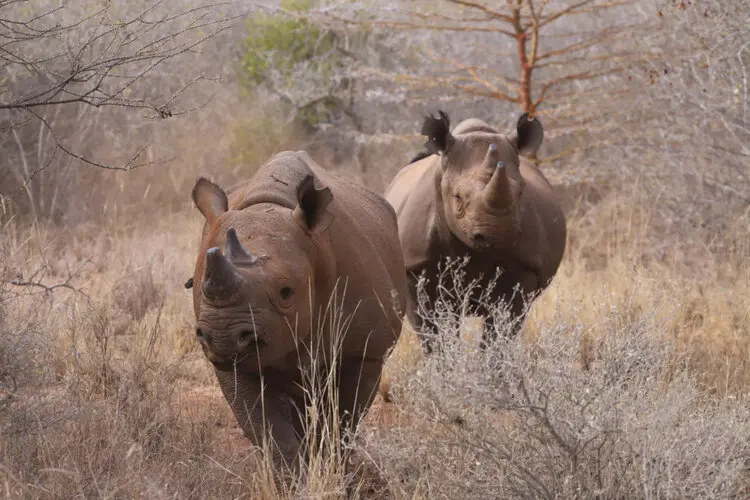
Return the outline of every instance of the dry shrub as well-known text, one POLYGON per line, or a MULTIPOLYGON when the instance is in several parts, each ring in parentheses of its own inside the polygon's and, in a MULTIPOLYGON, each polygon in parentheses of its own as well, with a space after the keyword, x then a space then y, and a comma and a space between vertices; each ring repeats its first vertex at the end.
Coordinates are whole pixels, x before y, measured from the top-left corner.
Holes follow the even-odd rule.
POLYGON ((587 297, 591 304, 559 300, 522 340, 498 343, 486 352, 478 352, 475 342, 456 337, 460 316, 449 317, 448 309, 441 306, 441 351, 414 367, 402 364, 389 366, 398 414, 387 427, 370 429, 363 447, 387 478, 397 497, 461 498, 598 498, 693 497, 728 498, 746 492, 750 429, 750 412, 742 403, 745 394, 718 395, 706 393, 693 368, 692 354, 675 341, 672 328, 680 306, 666 289, 647 285, 649 280, 632 271, 619 277, 635 284, 624 293, 613 293, 606 282, 599 286, 589 283, 587 297), (591 322, 585 313, 594 307, 599 315, 591 322), (582 357, 582 344, 588 344, 586 363, 582 357))
MULTIPOLYGON (((663 222, 637 194, 613 193, 595 206, 569 218, 569 238, 564 260, 552 285, 533 306, 526 332, 533 337, 539 324, 562 307, 575 312, 569 319, 595 326, 605 314, 601 293, 639 313, 652 308, 659 297, 670 297, 673 301, 671 308, 662 307, 662 312, 670 318, 665 328, 671 339, 689 352, 690 365, 706 389, 729 393, 743 392, 750 381, 750 368, 746 360, 750 342, 747 319, 750 311, 746 298, 750 291, 750 212, 735 218, 731 230, 719 237, 699 228, 680 237, 663 238, 663 222)), ((587 338, 595 333, 590 327, 587 338)))
POLYGON ((139 268, 130 268, 125 271, 125 276, 117 283, 113 289, 113 297, 114 305, 130 315, 134 321, 140 321, 145 316, 147 312, 154 308, 160 308, 163 304, 163 289, 155 283, 152 270, 150 265, 139 268))

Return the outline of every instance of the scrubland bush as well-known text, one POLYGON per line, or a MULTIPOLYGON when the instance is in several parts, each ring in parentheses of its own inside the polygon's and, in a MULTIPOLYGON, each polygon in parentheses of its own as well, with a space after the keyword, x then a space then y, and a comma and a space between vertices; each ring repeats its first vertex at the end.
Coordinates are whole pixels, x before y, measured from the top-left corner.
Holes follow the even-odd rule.
POLYGON ((745 406, 745 383, 735 393, 718 395, 705 387, 705 354, 677 341, 674 327, 681 321, 680 288, 662 284, 647 272, 626 269, 621 277, 631 281, 624 290, 613 290, 611 282, 594 282, 588 274, 588 301, 560 299, 558 293, 568 279, 560 279, 543 299, 544 319, 537 311, 522 340, 502 341, 485 352, 477 350, 477 329, 464 321, 462 338, 452 335, 462 323, 460 313, 437 303, 443 328, 438 353, 422 363, 391 363, 388 384, 396 409, 389 415, 388 424, 369 430, 363 438, 371 459, 382 469, 397 497, 424 496, 431 498, 453 498, 464 495, 481 498, 644 498, 652 496, 675 498, 732 498, 747 492, 748 440, 750 416, 745 406))

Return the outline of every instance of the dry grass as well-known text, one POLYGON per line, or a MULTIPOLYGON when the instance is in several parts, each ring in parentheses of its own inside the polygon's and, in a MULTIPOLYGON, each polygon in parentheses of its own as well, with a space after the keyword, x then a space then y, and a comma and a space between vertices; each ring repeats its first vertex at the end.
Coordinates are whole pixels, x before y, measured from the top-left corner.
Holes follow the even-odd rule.
POLYGON ((124 496, 200 498, 345 497, 347 488, 356 497, 432 498, 479 497, 731 497, 745 489, 750 425, 745 396, 750 374, 748 364, 750 275, 747 214, 736 219, 737 231, 727 242, 727 254, 682 256, 656 249, 648 212, 611 196, 592 209, 571 215, 571 241, 561 270, 550 289, 537 301, 520 340, 482 355, 466 342, 448 342, 445 354, 423 361, 414 335, 407 330, 388 363, 384 382, 395 399, 389 404, 379 399, 363 423, 348 467, 335 455, 320 453, 302 480, 286 490, 274 484, 260 457, 242 436, 193 339, 191 299, 183 285, 192 268, 201 223, 194 213, 170 216, 141 227, 113 224, 108 232, 88 228, 72 231, 8 222, 2 237, 2 261, 0 372, 0 484, 6 496, 35 498, 124 496), (17 287, 11 280, 39 280, 47 285, 64 281, 69 272, 79 270, 70 283, 78 290, 17 287))

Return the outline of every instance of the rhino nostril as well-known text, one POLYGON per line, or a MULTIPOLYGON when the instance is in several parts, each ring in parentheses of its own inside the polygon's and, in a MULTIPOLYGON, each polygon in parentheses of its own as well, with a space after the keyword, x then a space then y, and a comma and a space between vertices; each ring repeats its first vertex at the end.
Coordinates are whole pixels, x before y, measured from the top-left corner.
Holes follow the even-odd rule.
POLYGON ((238 340, 238 344, 243 347, 247 345, 255 339, 255 335, 254 331, 250 330, 243 330, 239 335, 238 340))
POLYGON ((476 247, 483 247, 487 245, 487 243, 486 239, 483 235, 479 233, 475 233, 472 237, 472 241, 476 247))

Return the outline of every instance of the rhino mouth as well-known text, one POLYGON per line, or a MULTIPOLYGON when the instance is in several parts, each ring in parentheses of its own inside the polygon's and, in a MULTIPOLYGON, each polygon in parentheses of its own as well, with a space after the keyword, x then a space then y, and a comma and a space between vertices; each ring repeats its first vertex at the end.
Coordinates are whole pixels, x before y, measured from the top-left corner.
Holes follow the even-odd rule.
POLYGON ((218 371, 227 371, 231 372, 236 370, 243 362, 262 349, 267 345, 267 342, 261 338, 255 337, 243 348, 241 352, 228 359, 223 357, 217 356, 214 352, 207 356, 207 358, 218 371))

